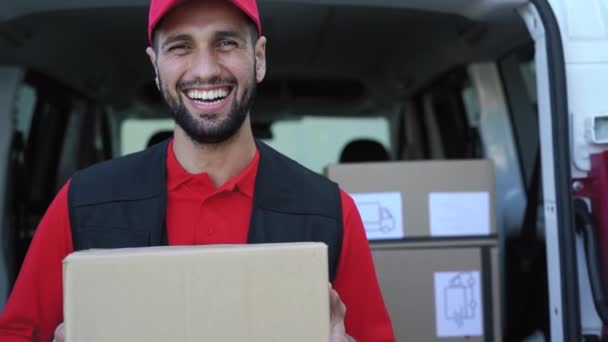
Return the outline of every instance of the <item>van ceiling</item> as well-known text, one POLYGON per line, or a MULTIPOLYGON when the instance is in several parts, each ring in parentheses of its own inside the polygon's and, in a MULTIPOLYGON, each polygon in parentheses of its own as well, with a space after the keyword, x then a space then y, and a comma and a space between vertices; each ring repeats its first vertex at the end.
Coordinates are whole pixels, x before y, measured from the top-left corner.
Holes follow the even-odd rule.
MULTIPOLYGON (((512 9, 525 4, 529 0, 406 0, 258 0, 262 14, 267 6, 277 3, 284 4, 304 4, 334 6, 352 5, 357 6, 373 6, 395 8, 405 8, 456 14, 473 19, 480 19, 495 12, 512 9)), ((101 8, 132 7, 147 7, 149 0, 81 0, 77 1, 69 0, 21 0, 19 1, 7 1, 0 5, 0 22, 4 22, 17 17, 43 12, 76 9, 101 8)))
MULTIPOLYGON (((524 1, 441 0, 392 1, 384 0, 368 0, 332 1, 318 0, 301 1, 286 0, 282 1, 259 1, 264 35, 268 37, 268 80, 309 79, 355 80, 364 84, 374 105, 364 106, 365 110, 390 105, 391 99, 402 96, 404 86, 413 89, 440 73, 458 64, 495 57, 528 40, 525 28, 513 9, 524 1)), ((0 64, 22 64, 47 74, 94 97, 120 108, 130 107, 138 89, 152 81, 153 72, 145 53, 146 46, 147 1, 137 0, 74 1, 62 0, 22 0, 18 1, 3 1, 0 5, 0 64)), ((364 111, 363 108, 344 108, 348 111, 364 111)))

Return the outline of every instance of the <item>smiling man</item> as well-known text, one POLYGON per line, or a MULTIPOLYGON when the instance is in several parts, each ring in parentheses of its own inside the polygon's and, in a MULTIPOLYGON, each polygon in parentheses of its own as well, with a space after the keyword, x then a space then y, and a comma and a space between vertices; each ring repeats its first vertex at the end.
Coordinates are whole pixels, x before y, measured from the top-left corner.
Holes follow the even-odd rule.
POLYGON ((75 174, 60 191, 40 223, 4 312, 0 318, 0 341, 36 341, 63 340, 63 322, 61 260, 75 250, 94 248, 140 247, 155 245, 233 244, 308 241, 325 242, 328 246, 330 278, 331 341, 394 341, 391 323, 381 295, 362 222, 352 199, 335 184, 280 154, 253 137, 250 120, 257 84, 263 80, 266 72, 266 40, 263 36, 255 0, 151 0, 148 33, 151 46, 147 50, 156 74, 156 83, 175 120, 174 138, 141 152, 98 164, 75 174))
MULTIPOLYGON (((225 1, 195 1, 181 5, 171 10, 170 15, 162 16, 151 10, 150 24, 150 38, 154 48, 150 47, 147 51, 157 75, 156 80, 164 99, 171 109, 177 124, 175 134, 185 135, 199 146, 249 146, 250 160, 255 149, 253 139, 245 134, 250 133, 249 114, 255 96, 256 84, 263 80, 266 66, 265 57, 266 38, 258 35, 259 29, 257 25, 251 22, 231 4, 225 1), (234 143, 230 140, 240 140, 242 144, 234 143), (157 26, 162 19, 162 27, 157 26)), ((255 4, 243 2, 242 6, 251 6, 255 4)))

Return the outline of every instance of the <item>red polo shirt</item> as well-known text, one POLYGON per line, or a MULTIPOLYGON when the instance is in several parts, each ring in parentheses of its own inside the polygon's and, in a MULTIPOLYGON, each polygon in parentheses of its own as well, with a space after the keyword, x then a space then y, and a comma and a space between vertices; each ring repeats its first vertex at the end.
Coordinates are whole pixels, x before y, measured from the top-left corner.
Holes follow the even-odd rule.
MULTIPOLYGON (((63 320, 62 283, 62 260, 73 251, 67 201, 68 182, 58 193, 39 225, 6 306, 0 318, 0 340, 4 342, 51 341, 55 329, 63 320)), ((168 199, 166 216, 169 245, 232 244, 246 244, 259 157, 258 152, 244 171, 221 186, 216 188, 207 174, 188 174, 176 159, 170 143, 167 155, 167 181, 168 199)), ((367 240, 360 217, 352 199, 345 192, 341 191, 344 230, 342 248, 335 280, 333 285, 347 307, 345 323, 347 332, 359 342, 372 341, 394 341, 391 323, 380 292, 367 240)))

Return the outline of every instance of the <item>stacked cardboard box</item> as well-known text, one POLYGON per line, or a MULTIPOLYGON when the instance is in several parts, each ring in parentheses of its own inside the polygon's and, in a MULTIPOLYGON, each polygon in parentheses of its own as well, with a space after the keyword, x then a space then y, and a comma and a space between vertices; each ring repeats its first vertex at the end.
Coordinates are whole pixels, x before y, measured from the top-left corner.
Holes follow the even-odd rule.
POLYGON ((490 160, 458 160, 344 164, 328 166, 326 174, 353 197, 361 215, 372 250, 379 280, 388 309, 391 316, 398 341, 440 341, 448 338, 452 341, 500 341, 502 337, 501 326, 501 290, 499 272, 499 253, 496 224, 494 168, 490 160))
POLYGON ((496 233, 494 196, 495 190, 495 178, 493 164, 488 160, 461 160, 457 161, 426 161, 375 163, 341 164, 328 166, 326 173, 329 178, 339 183, 342 188, 351 194, 358 206, 370 240, 379 240, 421 237, 459 237, 488 236, 496 233))
POLYGON ((501 341, 501 331, 500 286, 498 250, 494 239, 471 241, 429 241, 404 242, 371 245, 378 277, 389 312, 393 321, 396 335, 398 341, 441 341, 448 337, 452 341, 501 341))

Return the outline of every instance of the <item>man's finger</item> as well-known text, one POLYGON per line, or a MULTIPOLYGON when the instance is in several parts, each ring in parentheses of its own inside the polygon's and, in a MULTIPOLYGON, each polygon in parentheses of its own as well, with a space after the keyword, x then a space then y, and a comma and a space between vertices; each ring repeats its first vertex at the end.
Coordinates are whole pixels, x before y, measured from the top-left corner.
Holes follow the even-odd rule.
POLYGON ((346 310, 346 306, 345 305, 342 301, 338 293, 334 289, 330 289, 330 303, 332 308, 344 314, 346 310))
POLYGON ((329 289, 330 297, 330 318, 332 325, 339 324, 344 320, 346 312, 346 306, 342 301, 338 293, 332 288, 329 289))
POLYGON ((55 330, 53 342, 65 342, 64 325, 64 323, 61 323, 55 330))
POLYGON ((331 342, 356 342, 353 338, 348 335, 345 330, 344 320, 346 312, 346 305, 342 301, 337 291, 333 289, 330 282, 329 288, 330 302, 330 310, 331 316, 330 320, 331 330, 331 342))

